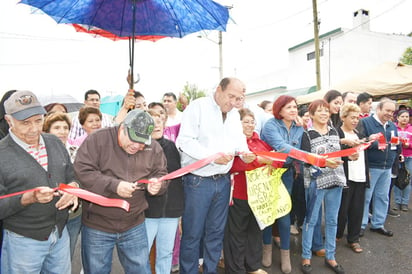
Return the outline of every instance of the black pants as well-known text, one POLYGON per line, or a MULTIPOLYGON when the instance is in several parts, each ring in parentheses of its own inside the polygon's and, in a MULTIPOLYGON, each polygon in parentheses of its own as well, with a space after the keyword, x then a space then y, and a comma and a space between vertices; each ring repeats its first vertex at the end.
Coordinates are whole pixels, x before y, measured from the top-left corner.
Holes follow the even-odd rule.
POLYGON ((337 238, 342 238, 343 236, 346 224, 347 224, 347 242, 352 243, 359 242, 359 235, 362 223, 364 203, 365 197, 365 183, 354 182, 352 181, 347 181, 348 188, 344 188, 342 194, 342 198, 338 217, 337 238))
POLYGON ((246 200, 233 199, 233 205, 229 207, 228 220, 225 228, 224 247, 225 274, 243 274, 249 272, 255 271, 262 267, 261 263, 262 257, 262 233, 250 208, 246 200))
POLYGON ((297 227, 301 227, 302 226, 304 221, 306 210, 305 192, 303 175, 304 174, 300 173, 295 177, 295 179, 293 183, 291 199, 292 197, 292 209, 290 214, 291 218, 291 224, 294 224, 296 220, 297 227))

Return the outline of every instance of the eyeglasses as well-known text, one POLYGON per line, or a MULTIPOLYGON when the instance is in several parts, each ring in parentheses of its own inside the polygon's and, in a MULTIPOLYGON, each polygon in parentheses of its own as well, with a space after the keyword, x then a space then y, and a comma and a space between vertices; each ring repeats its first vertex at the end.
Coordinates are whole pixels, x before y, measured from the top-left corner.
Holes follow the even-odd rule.
POLYGON ((235 100, 236 102, 240 102, 244 101, 245 97, 244 96, 240 96, 238 97, 232 94, 228 94, 230 100, 235 100))
POLYGON ((32 103, 33 101, 33 96, 31 95, 22 95, 22 96, 16 99, 15 101, 18 102, 22 105, 28 105, 32 103))

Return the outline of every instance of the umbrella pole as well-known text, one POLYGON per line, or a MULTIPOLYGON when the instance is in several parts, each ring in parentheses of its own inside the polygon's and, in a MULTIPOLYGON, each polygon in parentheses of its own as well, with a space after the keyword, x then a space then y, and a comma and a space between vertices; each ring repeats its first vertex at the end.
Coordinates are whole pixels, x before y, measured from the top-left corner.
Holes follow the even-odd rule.
POLYGON ((136 0, 132 0, 132 11, 133 15, 132 20, 132 33, 131 40, 129 37, 129 46, 130 68, 131 76, 130 78, 131 80, 129 84, 129 89, 133 90, 134 88, 134 55, 135 37, 135 33, 136 13, 136 0))

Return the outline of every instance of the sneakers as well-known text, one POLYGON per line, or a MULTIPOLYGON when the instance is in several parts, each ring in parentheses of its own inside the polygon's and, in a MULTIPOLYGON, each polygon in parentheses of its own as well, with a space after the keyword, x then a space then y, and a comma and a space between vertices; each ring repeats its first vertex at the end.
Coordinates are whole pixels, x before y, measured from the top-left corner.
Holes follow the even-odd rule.
POLYGON ((404 212, 407 212, 408 210, 408 205, 404 204, 400 205, 400 210, 404 212))
POLYGON ((389 211, 388 209, 387 215, 391 216, 392 217, 398 217, 401 215, 391 209, 389 211))

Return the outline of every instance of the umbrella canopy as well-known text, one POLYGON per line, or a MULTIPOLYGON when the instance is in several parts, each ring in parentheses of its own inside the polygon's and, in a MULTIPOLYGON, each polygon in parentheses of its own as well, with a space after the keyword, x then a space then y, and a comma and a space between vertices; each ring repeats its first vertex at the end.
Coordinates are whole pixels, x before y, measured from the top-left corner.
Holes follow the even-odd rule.
POLYGON ((79 110, 83 105, 84 104, 80 102, 72 96, 68 94, 55 94, 51 95, 39 95, 38 98, 40 102, 43 106, 45 106, 49 104, 56 103, 62 104, 66 106, 68 112, 71 112, 79 110))
POLYGON ((97 28, 103 31, 111 33, 119 37, 129 37, 131 42, 129 44, 129 54, 131 75, 130 88, 133 89, 134 49, 134 40, 136 36, 180 37, 203 30, 216 30, 225 31, 229 16, 228 8, 221 5, 211 0, 95 0, 21 0, 20 3, 29 5, 38 9, 52 17, 57 23, 76 24, 80 25, 88 31, 93 28, 97 28))
POLYGON ((134 35, 153 35, 171 37, 182 37, 189 34, 203 30, 219 30, 224 31, 229 17, 228 8, 210 0, 114 0, 110 1, 104 0, 22 0, 20 2, 37 8, 50 16, 58 23, 76 24, 80 24, 99 28, 112 33, 120 37, 131 37, 134 35))

